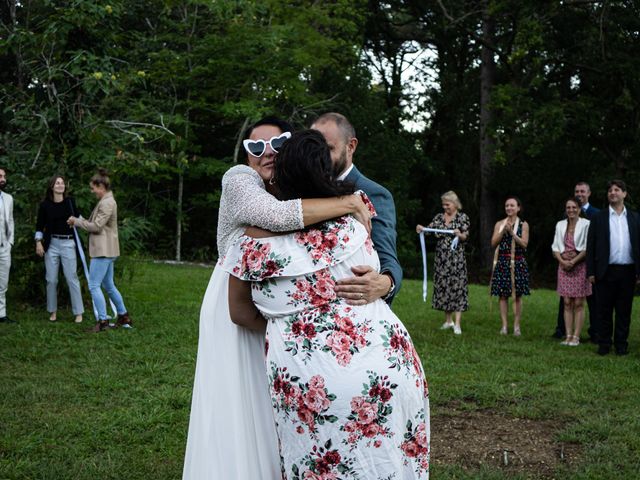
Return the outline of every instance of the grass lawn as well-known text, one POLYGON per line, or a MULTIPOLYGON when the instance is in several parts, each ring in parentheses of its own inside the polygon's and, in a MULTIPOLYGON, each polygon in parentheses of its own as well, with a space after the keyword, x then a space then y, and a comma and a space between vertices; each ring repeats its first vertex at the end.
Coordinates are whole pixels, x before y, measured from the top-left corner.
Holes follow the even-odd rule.
MULTIPOLYGON (((92 323, 88 314, 83 325, 74 325, 69 310, 59 312, 57 323, 49 323, 44 307, 18 309, 10 303, 8 312, 21 322, 16 325, 0 324, 0 479, 128 479, 177 479, 181 477, 197 345, 199 307, 211 272, 209 268, 141 263, 136 264, 133 280, 119 285, 136 327, 132 331, 118 330, 94 336, 84 332, 92 323)), ((521 338, 498 336, 500 325, 496 302, 491 312, 486 286, 471 286, 470 311, 463 315, 463 334, 459 337, 438 329, 444 318, 421 301, 421 282, 405 281, 393 308, 410 331, 425 366, 430 386, 433 444, 431 479, 561 478, 566 479, 640 479, 640 334, 637 319, 640 306, 636 301, 630 341, 630 355, 598 357, 594 346, 562 347, 552 338, 558 301, 554 291, 538 290, 525 299, 521 338), (545 437, 558 454, 543 467, 527 458, 536 451, 507 444, 527 440, 534 446, 537 436, 545 437), (508 449, 511 460, 505 467, 501 454, 508 449), (510 431, 497 429, 512 424, 510 431)))

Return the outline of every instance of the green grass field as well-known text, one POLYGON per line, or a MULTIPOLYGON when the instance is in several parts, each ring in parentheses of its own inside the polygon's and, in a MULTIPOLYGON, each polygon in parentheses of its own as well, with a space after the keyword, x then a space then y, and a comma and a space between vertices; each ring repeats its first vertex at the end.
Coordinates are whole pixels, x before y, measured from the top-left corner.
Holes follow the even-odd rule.
MULTIPOLYGON (((181 477, 197 345, 199 307, 211 271, 206 267, 136 263, 134 280, 119 285, 135 324, 135 330, 116 330, 93 336, 84 332, 92 323, 88 314, 83 325, 74 325, 69 310, 59 312, 59 322, 51 324, 43 307, 37 309, 9 307, 9 312, 21 322, 16 325, 0 324, 0 479, 129 479, 177 479, 181 477)), ((552 337, 558 300, 554 291, 538 290, 525 299, 521 338, 498 336, 500 324, 496 303, 491 312, 486 286, 471 286, 470 311, 463 315, 462 337, 438 329, 444 318, 421 301, 421 282, 406 280, 393 308, 407 326, 424 363, 430 386, 433 443, 431 479, 561 478, 566 479, 640 479, 640 334, 637 319, 640 306, 636 302, 630 342, 630 355, 598 357, 594 346, 562 347, 552 337), (555 446, 571 453, 570 459, 529 467, 525 456, 536 453, 515 450, 507 467, 487 454, 512 438, 493 431, 497 424, 515 425, 510 434, 525 440, 544 433, 555 446)))

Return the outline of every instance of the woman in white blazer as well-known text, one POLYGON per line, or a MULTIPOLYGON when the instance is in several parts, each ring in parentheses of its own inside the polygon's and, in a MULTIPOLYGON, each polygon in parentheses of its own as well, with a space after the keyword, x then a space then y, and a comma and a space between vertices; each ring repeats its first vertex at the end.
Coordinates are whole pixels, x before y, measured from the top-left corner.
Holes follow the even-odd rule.
POLYGON ((587 279, 585 262, 588 230, 590 222, 584 218, 580 217, 581 207, 579 200, 574 197, 566 201, 565 207, 566 219, 559 221, 556 226, 552 250, 554 256, 558 262, 557 285, 557 291, 564 301, 564 318, 566 330, 566 337, 561 345, 579 346, 580 335, 584 320, 584 307, 585 297, 591 295, 592 284, 587 279))

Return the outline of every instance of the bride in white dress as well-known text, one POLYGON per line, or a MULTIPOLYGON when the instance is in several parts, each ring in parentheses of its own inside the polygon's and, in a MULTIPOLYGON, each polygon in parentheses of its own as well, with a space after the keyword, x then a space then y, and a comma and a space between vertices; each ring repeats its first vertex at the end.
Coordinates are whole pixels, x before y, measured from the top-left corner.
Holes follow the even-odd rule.
MULTIPOLYGON (((234 325, 229 317, 228 298, 228 273, 217 266, 213 272, 201 306, 198 351, 183 475, 183 480, 273 480, 281 478, 279 453, 264 364, 264 331, 253 331, 234 325)), ((292 130, 287 123, 273 117, 268 117, 254 124, 248 131, 244 143, 248 165, 233 166, 223 177, 218 223, 217 244, 219 254, 223 254, 249 225, 279 232, 297 230, 324 220, 351 213, 364 223, 369 223, 369 212, 360 198, 354 194, 340 198, 279 201, 266 190, 265 185, 273 176, 275 155, 292 130)))

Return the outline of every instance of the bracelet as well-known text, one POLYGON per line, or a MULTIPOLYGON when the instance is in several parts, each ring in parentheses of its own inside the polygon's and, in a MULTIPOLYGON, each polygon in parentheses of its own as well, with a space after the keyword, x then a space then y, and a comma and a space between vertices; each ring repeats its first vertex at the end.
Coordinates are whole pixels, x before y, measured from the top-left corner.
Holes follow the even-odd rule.
POLYGON ((390 275, 386 275, 389 277, 391 284, 391 285, 388 291, 381 299, 386 301, 386 300, 390 298, 393 293, 395 289, 395 284, 392 276, 390 275))

